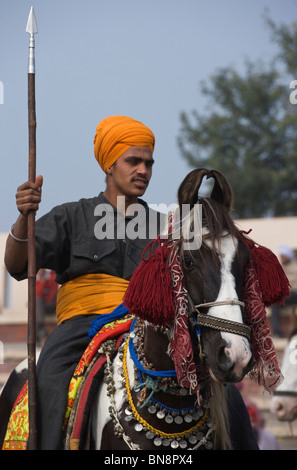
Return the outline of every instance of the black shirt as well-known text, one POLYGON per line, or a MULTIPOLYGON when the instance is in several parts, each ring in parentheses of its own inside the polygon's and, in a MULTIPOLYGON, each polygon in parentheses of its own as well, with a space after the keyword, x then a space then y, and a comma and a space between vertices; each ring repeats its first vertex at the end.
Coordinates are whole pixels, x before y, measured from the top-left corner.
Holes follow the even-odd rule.
MULTIPOLYGON (((36 270, 43 268, 51 269, 56 272, 56 281, 61 284, 84 274, 104 273, 129 280, 141 260, 142 253, 147 244, 158 235, 166 220, 164 215, 149 208, 145 201, 139 200, 139 204, 130 207, 133 212, 130 216, 125 216, 109 203, 101 192, 99 196, 63 204, 56 207, 36 221, 35 231, 36 237, 36 270)), ((22 273, 12 275, 18 280, 27 278, 27 270, 22 273)))

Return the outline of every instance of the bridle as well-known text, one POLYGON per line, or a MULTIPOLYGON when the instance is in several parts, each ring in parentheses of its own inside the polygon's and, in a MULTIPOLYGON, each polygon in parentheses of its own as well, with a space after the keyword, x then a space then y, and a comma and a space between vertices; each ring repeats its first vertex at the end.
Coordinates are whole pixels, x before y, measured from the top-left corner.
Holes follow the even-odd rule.
POLYGON ((251 328, 247 325, 237 322, 225 319, 214 317, 208 314, 202 313, 199 310, 199 308, 207 308, 215 306, 235 305, 239 305, 244 307, 245 303, 236 299, 227 299, 223 301, 218 301, 203 303, 195 305, 189 297, 189 303, 192 307, 192 310, 196 311, 195 317, 197 324, 203 326, 222 331, 236 334, 245 337, 250 341, 251 328))

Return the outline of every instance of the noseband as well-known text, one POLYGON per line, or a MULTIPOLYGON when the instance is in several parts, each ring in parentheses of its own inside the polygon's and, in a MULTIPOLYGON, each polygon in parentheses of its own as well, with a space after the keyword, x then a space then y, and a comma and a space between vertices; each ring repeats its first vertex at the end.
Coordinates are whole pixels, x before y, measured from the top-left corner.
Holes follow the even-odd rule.
POLYGON ((205 326, 214 329, 243 336, 250 340, 251 328, 247 325, 237 322, 226 319, 217 318, 207 314, 201 313, 198 308, 207 307, 219 306, 230 305, 239 305, 244 307, 244 303, 236 299, 229 299, 224 301, 217 301, 205 303, 194 305, 192 301, 189 303, 193 305, 193 308, 197 312, 196 319, 198 325, 205 326))

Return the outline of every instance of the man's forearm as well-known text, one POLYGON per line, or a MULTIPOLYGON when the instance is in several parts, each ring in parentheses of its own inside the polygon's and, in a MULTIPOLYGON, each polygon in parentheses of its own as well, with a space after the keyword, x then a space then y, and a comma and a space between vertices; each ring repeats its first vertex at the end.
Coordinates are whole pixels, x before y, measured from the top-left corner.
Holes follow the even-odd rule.
POLYGON ((27 234, 27 217, 20 214, 16 222, 13 226, 9 235, 7 239, 4 260, 7 269, 9 273, 14 274, 22 272, 26 268, 28 259, 27 234))

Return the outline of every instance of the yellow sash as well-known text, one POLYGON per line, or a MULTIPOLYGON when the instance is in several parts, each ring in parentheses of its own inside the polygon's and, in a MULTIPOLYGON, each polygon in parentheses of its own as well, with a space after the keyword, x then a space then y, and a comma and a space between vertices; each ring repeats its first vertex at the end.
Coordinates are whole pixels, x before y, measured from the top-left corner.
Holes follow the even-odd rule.
POLYGON ((115 309, 122 302, 124 294, 128 286, 129 281, 116 277, 104 274, 88 274, 74 279, 66 283, 58 290, 56 311, 58 324, 75 316, 85 314, 104 314, 109 313, 115 309))

